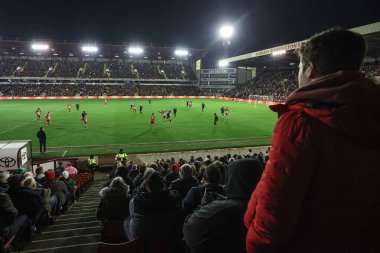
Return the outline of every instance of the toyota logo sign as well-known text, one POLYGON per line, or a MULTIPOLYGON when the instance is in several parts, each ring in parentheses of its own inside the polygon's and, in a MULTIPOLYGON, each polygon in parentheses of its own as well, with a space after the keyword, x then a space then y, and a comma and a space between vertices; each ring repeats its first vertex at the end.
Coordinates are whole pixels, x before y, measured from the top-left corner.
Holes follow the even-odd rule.
POLYGON ((2 157, 4 158, 0 158, 0 167, 4 167, 6 168, 14 166, 16 164, 16 160, 11 157, 2 157))

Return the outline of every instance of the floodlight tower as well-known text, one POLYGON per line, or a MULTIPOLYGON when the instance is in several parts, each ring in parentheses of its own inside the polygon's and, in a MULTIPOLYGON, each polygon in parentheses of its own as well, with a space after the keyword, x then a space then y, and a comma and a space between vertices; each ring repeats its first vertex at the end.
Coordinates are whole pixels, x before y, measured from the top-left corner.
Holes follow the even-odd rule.
POLYGON ((226 26, 222 26, 220 30, 220 36, 221 36, 223 40, 224 54, 224 59, 228 58, 229 50, 228 52, 231 42, 230 40, 233 34, 234 30, 234 28, 233 27, 229 25, 224 25, 226 26))

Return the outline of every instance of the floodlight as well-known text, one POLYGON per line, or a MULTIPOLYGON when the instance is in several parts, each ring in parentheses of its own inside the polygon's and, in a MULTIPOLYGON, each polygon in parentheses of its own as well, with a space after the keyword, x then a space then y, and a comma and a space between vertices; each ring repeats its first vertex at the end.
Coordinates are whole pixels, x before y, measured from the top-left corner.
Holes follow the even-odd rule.
POLYGON ((232 37, 234 30, 235 29, 231 26, 228 25, 221 27, 220 32, 221 37, 224 39, 228 39, 232 37))
POLYGON ((49 45, 47 44, 37 43, 35 43, 31 45, 31 47, 33 50, 40 51, 44 51, 49 49, 49 45))
POLYGON ((218 63, 219 67, 227 67, 228 65, 228 61, 226 60, 220 60, 218 63))
POLYGON ((143 52, 143 48, 139 47, 130 47, 129 49, 128 47, 128 52, 131 54, 142 54, 143 52))
POLYGON ((82 51, 85 52, 89 53, 93 53, 98 51, 98 47, 94 46, 82 46, 82 51))
POLYGON ((274 51, 272 54, 273 56, 285 54, 286 52, 286 50, 277 50, 279 51, 274 51))
POLYGON ((176 51, 174 52, 176 56, 187 56, 189 54, 187 50, 180 49, 176 49, 178 50, 174 50, 176 51))

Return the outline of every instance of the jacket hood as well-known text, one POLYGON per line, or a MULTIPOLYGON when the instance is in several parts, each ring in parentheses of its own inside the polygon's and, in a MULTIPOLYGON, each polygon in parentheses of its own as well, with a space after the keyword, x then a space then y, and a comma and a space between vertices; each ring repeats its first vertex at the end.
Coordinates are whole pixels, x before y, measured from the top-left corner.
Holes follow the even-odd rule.
POLYGON ((227 182, 226 187, 227 197, 230 199, 240 199, 248 201, 252 193, 261 177, 262 171, 261 165, 257 159, 240 159, 230 164, 227 170, 227 182))
POLYGON ((364 74, 357 72, 347 72, 341 71, 323 77, 309 84, 294 91, 288 98, 285 105, 272 106, 271 109, 280 113, 290 110, 299 110, 314 118, 361 145, 372 149, 377 147, 380 140, 380 86, 375 84, 372 80, 365 78, 364 74))

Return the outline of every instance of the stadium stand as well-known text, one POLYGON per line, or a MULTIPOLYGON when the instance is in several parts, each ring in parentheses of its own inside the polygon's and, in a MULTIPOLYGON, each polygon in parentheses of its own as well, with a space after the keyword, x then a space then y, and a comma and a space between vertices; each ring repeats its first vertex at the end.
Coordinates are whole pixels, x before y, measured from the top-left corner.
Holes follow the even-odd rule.
MULTIPOLYGON (((169 178, 170 172, 176 171, 183 175, 180 167, 191 166, 189 172, 198 186, 207 183, 202 180, 207 166, 211 165, 227 174, 229 163, 246 158, 253 159, 263 167, 268 157, 262 153, 249 154, 222 154, 213 158, 209 156, 195 158, 190 156, 188 160, 183 159, 165 158, 160 159, 148 165, 144 163, 136 164, 132 163, 124 164, 115 164, 108 180, 100 179, 94 181, 94 174, 82 172, 69 177, 75 181, 77 191, 81 194, 67 211, 57 217, 52 217, 51 222, 48 227, 38 229, 32 241, 26 246, 22 248, 22 252, 30 252, 42 250, 49 252, 53 252, 59 248, 69 250, 73 253, 78 252, 96 252, 97 247, 100 253, 104 248, 116 248, 128 241, 127 235, 123 226, 123 220, 118 221, 112 220, 105 221, 102 226, 93 213, 99 206, 100 198, 100 192, 106 192, 112 190, 113 185, 107 186, 117 175, 122 176, 123 180, 128 183, 130 188, 135 189, 128 194, 128 201, 148 201, 150 192, 146 186, 155 187, 146 182, 153 173, 157 173, 162 177, 169 178), (143 167, 145 175, 141 181, 141 174, 143 167)), ((142 234, 144 251, 138 252, 185 252, 185 245, 180 232, 180 237, 163 238, 158 235, 162 234, 157 232, 155 238, 147 240, 142 234)), ((133 210, 139 215, 148 215, 145 211, 145 205, 139 204, 139 209, 133 210)), ((10 237, 5 239, 2 247, 12 248, 11 243, 6 243, 10 240, 16 240, 10 237)), ((214 200, 213 191, 209 189, 207 202, 214 200)), ((15 174, 22 178, 30 174, 29 171, 25 176, 21 174, 15 174)), ((149 230, 152 223, 145 224, 149 230)), ((2 183, 2 192, 7 186, 2 183)), ((124 247, 130 247, 133 243, 129 243, 124 247)), ((157 213, 157 218, 164 217, 157 213)), ((178 208, 182 209, 181 201, 178 208)), ((185 217, 181 217, 182 224, 185 217)), ((163 222, 169 222, 165 218, 163 222)), ((41 182, 40 176, 37 181, 41 182)), ((175 190, 170 190, 175 194, 175 190)), ((165 202, 160 202, 165 206, 165 202)), ((137 247, 141 249, 141 245, 137 247)))
MULTIPOLYGON (((247 99, 251 95, 255 95, 272 96, 274 101, 285 101, 288 96, 295 90, 298 88, 297 79, 297 73, 298 69, 290 69, 292 70, 271 71, 267 70, 262 72, 255 78, 250 80, 246 83, 238 85, 224 94, 225 96, 235 98, 243 98, 247 99)), ((372 78, 380 76, 380 63, 378 62, 363 64, 362 71, 367 77, 372 78)))

